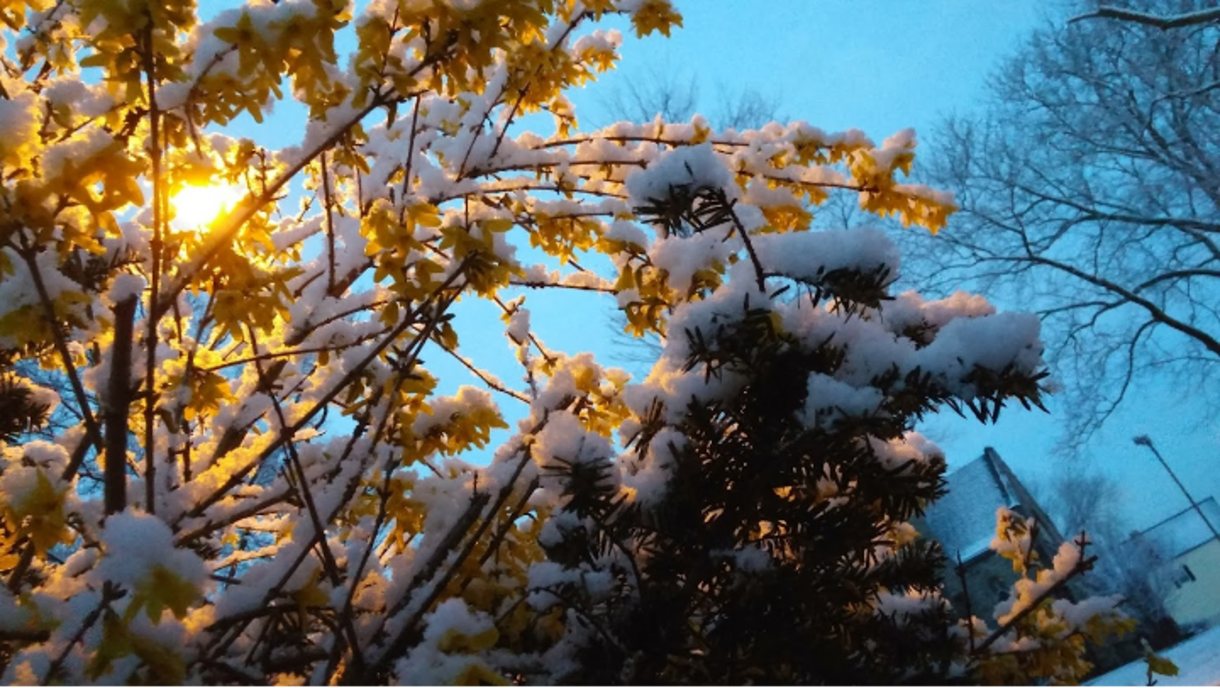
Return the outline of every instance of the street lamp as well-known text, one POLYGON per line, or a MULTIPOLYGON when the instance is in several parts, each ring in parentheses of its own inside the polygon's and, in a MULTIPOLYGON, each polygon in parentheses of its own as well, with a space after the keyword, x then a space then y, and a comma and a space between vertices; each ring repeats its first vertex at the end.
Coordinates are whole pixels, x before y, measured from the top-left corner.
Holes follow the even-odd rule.
POLYGON ((1137 445, 1147 447, 1156 457, 1186 497, 1191 505, 1200 516, 1211 532, 1217 541, 1220 541, 1220 534, 1208 519, 1198 504, 1192 497, 1185 486, 1179 479, 1156 448, 1148 435, 1140 435, 1133 438, 1133 442, 1137 445))

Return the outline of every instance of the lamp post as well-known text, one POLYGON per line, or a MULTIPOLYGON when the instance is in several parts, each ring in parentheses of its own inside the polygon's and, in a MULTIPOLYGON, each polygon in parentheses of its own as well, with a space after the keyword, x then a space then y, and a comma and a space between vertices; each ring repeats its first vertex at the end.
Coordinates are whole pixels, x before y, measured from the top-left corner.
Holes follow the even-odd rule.
POLYGON ((1194 508, 1217 541, 1220 541, 1220 534, 1206 516, 1198 504, 1190 494, 1185 486, 1179 479, 1156 448, 1148 435, 1140 435, 1133 438, 1133 442, 1137 445, 1147 447, 1155 456, 1186 497, 1192 507, 1194 508))

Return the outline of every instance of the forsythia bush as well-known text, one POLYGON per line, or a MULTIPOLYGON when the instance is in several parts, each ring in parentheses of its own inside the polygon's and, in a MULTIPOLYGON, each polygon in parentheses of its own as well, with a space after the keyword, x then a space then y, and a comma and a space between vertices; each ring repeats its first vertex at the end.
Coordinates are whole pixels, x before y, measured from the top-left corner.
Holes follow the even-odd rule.
POLYGON ((991 625, 950 608, 939 594, 942 554, 907 523, 940 493, 943 456, 912 424, 943 404, 991 418, 1007 400, 1039 404, 1043 363, 1036 318, 995 312, 981 297, 959 294, 937 301, 887 292, 900 267, 892 243, 875 229, 808 232, 812 210, 831 193, 856 194, 863 209, 936 231, 954 209, 950 195, 896 178, 910 171, 916 139, 904 131, 878 145, 857 131, 831 134, 802 123, 715 132, 704 122, 626 124, 583 133, 564 92, 615 66, 620 33, 596 26, 622 14, 637 34, 668 33, 681 19, 666 0, 373 0, 358 13, 342 0, 255 2, 200 22, 194 3, 139 0, 0 0, 0 179, 0 663, 6 683, 358 683, 1075 681, 1087 670, 1081 643, 1127 627, 1113 600, 1056 601, 1065 580, 1089 568, 1083 542, 1066 544, 1053 562, 1031 562, 1027 522, 1003 517, 996 547, 1026 574, 991 625), (661 334, 665 351, 644 381, 546 346, 529 325, 528 294, 565 288, 616 301, 633 332, 661 334), (457 299, 484 300, 502 311, 523 383, 505 384, 459 348, 457 299), (241 114, 260 121, 289 99, 310 113, 298 145, 275 151, 232 134, 241 114), (442 395, 424 356, 452 356, 486 384, 442 395), (517 432, 474 465, 494 429, 509 427, 496 399, 510 405, 517 432), (199 195, 233 199, 216 218, 186 200, 199 195), (547 135, 527 131, 522 118, 542 112, 554 119, 547 135), (339 56, 335 33, 352 24, 357 47, 339 56))

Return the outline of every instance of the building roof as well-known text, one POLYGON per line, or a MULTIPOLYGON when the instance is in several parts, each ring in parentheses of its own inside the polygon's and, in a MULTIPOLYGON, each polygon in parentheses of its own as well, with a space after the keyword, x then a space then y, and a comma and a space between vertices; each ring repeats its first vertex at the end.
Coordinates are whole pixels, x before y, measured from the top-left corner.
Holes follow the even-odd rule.
POLYGON ((948 493, 931 505, 924 515, 931 536, 940 542, 947 557, 953 562, 959 555, 964 562, 986 551, 995 535, 997 507, 1003 506, 1011 508, 1020 504, 1017 490, 1010 480, 1011 473, 994 450, 988 447, 980 457, 946 475, 948 493))
POLYGON ((1169 559, 1175 558, 1197 548, 1215 537, 1207 522, 1220 531, 1220 505, 1213 496, 1197 502, 1207 519, 1206 523, 1196 509, 1189 506, 1179 512, 1141 532, 1135 534, 1132 539, 1139 538, 1154 543, 1159 554, 1169 559))

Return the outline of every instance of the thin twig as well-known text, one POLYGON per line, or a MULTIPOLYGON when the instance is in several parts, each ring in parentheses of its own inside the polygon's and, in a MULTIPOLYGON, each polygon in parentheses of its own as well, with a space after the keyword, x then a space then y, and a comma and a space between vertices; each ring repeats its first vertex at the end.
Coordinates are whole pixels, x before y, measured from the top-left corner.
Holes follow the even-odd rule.
POLYGON ((728 213, 736 231, 741 237, 746 248, 754 269, 757 283, 760 292, 766 293, 765 283, 766 275, 762 265, 754 249, 747 231, 733 208, 736 201, 728 202, 722 189, 717 192, 723 201, 728 205, 728 213))
POLYGON ((332 297, 336 296, 335 291, 335 232, 333 218, 333 208, 334 202, 330 184, 326 153, 324 151, 320 156, 320 163, 323 185, 324 205, 326 216, 327 250, 327 293, 332 297))
POLYGON ((94 625, 112 600, 120 599, 124 595, 111 583, 107 582, 103 587, 102 596, 98 604, 82 621, 81 625, 65 645, 62 650, 50 664, 41 682, 43 686, 49 685, 60 669, 73 648, 94 625))
POLYGON ((974 615, 969 590, 966 573, 966 569, 962 560, 960 550, 956 552, 957 564, 954 570, 961 583, 965 605, 966 619, 969 626, 967 630, 968 646, 969 652, 973 654, 975 647, 973 628, 974 615))
MULTIPOLYGON (((321 410, 327 406, 358 377, 363 374, 368 365, 385 351, 405 331, 415 323, 415 318, 444 293, 450 289, 463 274, 466 265, 464 261, 431 295, 403 317, 402 321, 379 343, 355 365, 292 424, 290 429, 293 433, 308 424, 321 410)), ((178 519, 201 516, 207 508, 221 499, 234 487, 242 481, 249 472, 280 448, 284 441, 278 437, 242 467, 233 472, 229 479, 178 519)), ((456 292, 445 299, 445 303, 438 308, 438 313, 443 313, 456 297, 456 292)))
MULTIPOLYGON (((93 444, 100 452, 102 445, 102 436, 97 422, 88 403, 88 399, 60 328, 54 306, 36 261, 34 249, 23 246, 18 253, 27 266, 44 312, 48 328, 51 333, 54 347, 61 358, 64 371, 67 375, 86 427, 87 439, 82 441, 82 445, 93 444)), ((64 480, 69 480, 75 475, 87 452, 78 449, 61 475, 64 480)))
POLYGON ((478 368, 469 360, 450 347, 440 344, 441 349, 447 353, 460 363, 481 380, 490 388, 524 403, 529 404, 530 400, 522 393, 507 387, 504 383, 492 377, 491 374, 478 368))
MULTIPOLYGON (((267 389, 266 393, 270 399, 281 430, 281 436, 290 459, 290 465, 295 471, 297 475, 298 488, 315 531, 314 540, 321 554, 321 561, 331 581, 332 586, 337 587, 343 583, 337 562, 326 538, 326 525, 321 516, 312 495, 307 477, 293 438, 294 432, 288 425, 282 406, 273 389, 267 389)), ((364 661, 359 646, 359 640, 350 618, 343 630, 348 636, 348 643, 352 649, 354 661, 357 667, 363 666, 364 661)), ((247 327, 253 349, 257 354, 258 346, 255 329, 252 325, 247 327)), ((261 363, 256 363, 256 369, 262 382, 264 373, 261 363)))
POLYGON ((1066 576, 1058 580, 1035 598, 1032 602, 1011 618, 985 639, 983 643, 977 646, 974 651, 976 655, 985 651, 992 645, 1011 630, 1015 625, 1040 607, 1041 603, 1053 596, 1075 577, 1091 569, 1093 565, 1097 560, 1097 556, 1083 557, 1083 545, 1081 551, 1082 557, 1066 576))

